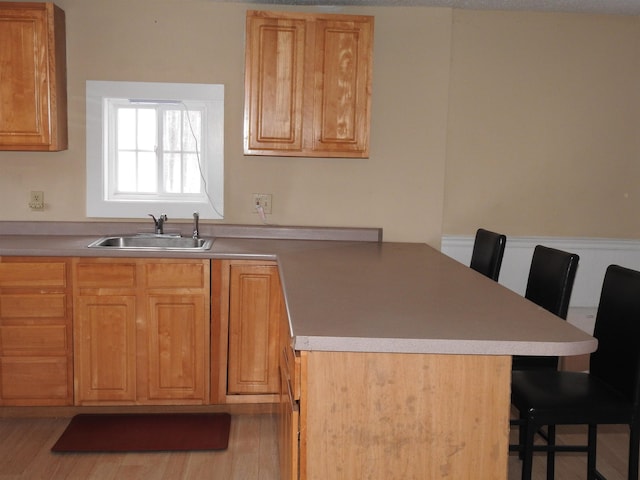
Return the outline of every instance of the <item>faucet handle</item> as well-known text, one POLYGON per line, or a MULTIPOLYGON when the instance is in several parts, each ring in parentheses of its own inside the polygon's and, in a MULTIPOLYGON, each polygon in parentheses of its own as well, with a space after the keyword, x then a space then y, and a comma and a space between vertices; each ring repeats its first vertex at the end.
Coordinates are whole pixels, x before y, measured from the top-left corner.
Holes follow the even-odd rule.
POLYGON ((158 222, 163 222, 168 220, 168 218, 166 214, 161 214, 157 219, 153 214, 149 213, 148 216, 150 216, 153 220, 155 224, 158 224, 158 222))
POLYGON ((162 214, 157 218, 152 214, 148 214, 153 220, 154 221, 155 229, 155 233, 158 234, 163 234, 163 228, 164 222, 168 220, 168 218, 166 214, 162 214))
POLYGON ((199 212, 194 212, 193 215, 193 230, 192 237, 196 240, 199 236, 199 212))

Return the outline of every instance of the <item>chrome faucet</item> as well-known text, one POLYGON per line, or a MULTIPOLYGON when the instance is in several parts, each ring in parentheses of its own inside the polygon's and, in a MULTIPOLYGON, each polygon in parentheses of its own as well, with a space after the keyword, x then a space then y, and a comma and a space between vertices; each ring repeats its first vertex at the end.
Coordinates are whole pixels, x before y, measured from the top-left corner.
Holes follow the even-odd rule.
POLYGON ((195 239, 199 238, 199 213, 194 211, 193 216, 193 238, 195 239))
POLYGON ((147 215, 151 216, 154 222, 155 228, 155 234, 160 234, 160 235, 164 233, 163 230, 164 224, 168 219, 167 215, 166 214, 162 214, 156 219, 155 215, 149 214, 147 215))

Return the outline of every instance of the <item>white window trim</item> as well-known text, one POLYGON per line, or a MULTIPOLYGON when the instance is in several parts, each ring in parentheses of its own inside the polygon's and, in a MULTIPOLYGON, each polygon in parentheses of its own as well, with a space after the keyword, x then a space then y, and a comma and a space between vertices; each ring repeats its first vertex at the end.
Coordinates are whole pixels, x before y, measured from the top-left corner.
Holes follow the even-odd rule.
POLYGON ((149 213, 158 214, 164 213, 170 218, 191 218, 194 211, 199 213, 201 219, 222 219, 224 211, 224 146, 223 142, 224 122, 224 85, 135 82, 86 81, 86 117, 87 133, 86 158, 87 174, 86 211, 88 217, 109 218, 145 218, 149 213), (207 106, 208 130, 204 133, 207 137, 206 150, 200 157, 207 159, 205 178, 209 201, 169 202, 161 200, 126 201, 108 200, 106 192, 105 166, 103 158, 106 154, 106 147, 103 128, 106 120, 106 113, 104 108, 105 98, 123 98, 157 100, 204 101, 207 106))

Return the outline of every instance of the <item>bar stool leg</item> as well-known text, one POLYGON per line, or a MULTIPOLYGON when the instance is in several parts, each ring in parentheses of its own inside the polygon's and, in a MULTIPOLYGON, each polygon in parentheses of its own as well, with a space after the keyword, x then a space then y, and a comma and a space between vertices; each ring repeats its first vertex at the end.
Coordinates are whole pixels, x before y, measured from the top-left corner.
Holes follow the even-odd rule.
POLYGON ((589 424, 588 428, 588 432, 587 473, 587 480, 596 480, 596 459, 597 437, 597 424, 589 424))
POLYGON ((640 428, 637 421, 630 425, 629 451, 628 480, 638 480, 639 472, 638 464, 639 466, 640 448, 640 428))
POLYGON ((547 446, 550 447, 547 453, 547 480, 554 480, 555 472, 555 450, 552 448, 555 447, 555 443, 556 429, 555 425, 549 425, 547 428, 547 446))
POLYGON ((538 427, 534 425, 532 419, 527 418, 521 426, 521 430, 524 430, 524 436, 521 436, 522 460, 522 471, 521 480, 531 480, 532 476, 532 472, 534 447, 534 438, 538 427))

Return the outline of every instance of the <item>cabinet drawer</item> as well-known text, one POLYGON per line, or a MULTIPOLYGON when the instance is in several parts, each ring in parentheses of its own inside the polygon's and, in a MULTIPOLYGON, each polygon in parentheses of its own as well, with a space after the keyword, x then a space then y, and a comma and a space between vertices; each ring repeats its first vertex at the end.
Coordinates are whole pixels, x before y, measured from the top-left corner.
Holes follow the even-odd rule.
POLYGON ((300 400, 300 385, 299 381, 300 377, 300 357, 295 354, 295 352, 291 346, 286 346, 283 350, 283 365, 285 374, 292 390, 293 400, 300 400))
POLYGON ((0 377, 0 393, 1 403, 7 405, 36 404, 68 404, 68 393, 67 361, 66 357, 46 357, 42 358, 34 357, 1 357, 0 362, 0 368, 4 374, 0 377))
POLYGON ((147 288, 194 288, 199 289, 204 288, 205 276, 205 265, 203 262, 195 261, 194 262, 176 263, 149 263, 145 265, 147 288))
POLYGON ((29 355, 65 355, 67 350, 67 338, 65 325, 46 325, 40 326, 30 325, 28 326, 6 326, 0 327, 0 352, 4 355, 10 356, 29 355))
POLYGON ((65 263, 45 262, 24 263, 0 263, 0 287, 62 287, 66 286, 66 268, 65 263))
POLYGON ((9 318, 65 318, 67 314, 66 307, 66 294, 16 294, 14 295, 0 295, 0 318, 4 319, 9 318))
POLYGON ((133 288, 136 283, 136 265, 133 263, 108 263, 79 263, 76 267, 75 279, 78 287, 92 287, 111 288, 118 287, 133 288))

